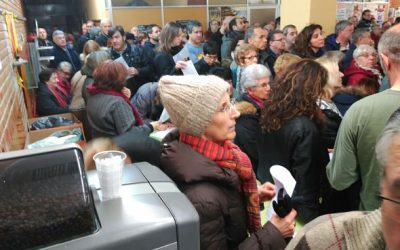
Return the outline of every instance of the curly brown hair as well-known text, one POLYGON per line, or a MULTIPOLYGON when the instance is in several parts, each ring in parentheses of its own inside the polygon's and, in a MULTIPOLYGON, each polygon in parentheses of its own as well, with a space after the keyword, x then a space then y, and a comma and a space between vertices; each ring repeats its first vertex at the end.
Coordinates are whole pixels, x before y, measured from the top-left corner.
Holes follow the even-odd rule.
POLYGON ((320 29, 322 32, 322 26, 318 24, 311 24, 307 26, 303 28, 303 29, 298 35, 294 44, 294 48, 293 49, 296 55, 297 55, 303 58, 315 58, 314 53, 311 48, 310 43, 312 37, 314 32, 316 29, 320 29))
POLYGON ((277 78, 275 82, 271 87, 271 95, 265 104, 266 108, 262 111, 261 124, 264 131, 270 132, 279 130, 284 124, 295 117, 303 115, 308 117, 316 123, 321 129, 324 124, 324 117, 316 102, 322 92, 323 88, 326 83, 328 78, 328 74, 325 68, 313 60, 309 59, 304 59, 292 64, 287 68, 286 73, 277 78))

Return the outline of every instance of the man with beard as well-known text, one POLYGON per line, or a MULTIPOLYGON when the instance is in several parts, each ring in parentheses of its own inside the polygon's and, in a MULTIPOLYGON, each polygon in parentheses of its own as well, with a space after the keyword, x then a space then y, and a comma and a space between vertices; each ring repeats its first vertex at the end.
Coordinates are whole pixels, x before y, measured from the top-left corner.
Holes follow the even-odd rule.
POLYGON ((148 49, 153 50, 158 46, 159 42, 159 37, 161 30, 160 26, 159 26, 155 24, 150 24, 147 28, 148 39, 149 38, 146 42, 145 41, 144 48, 148 49))
POLYGON ((227 59, 232 60, 231 55, 231 51, 235 49, 231 47, 233 46, 232 45, 236 40, 240 40, 244 38, 245 25, 242 18, 238 16, 237 16, 229 22, 229 30, 224 36, 222 39, 221 52, 221 56, 222 60, 227 59))

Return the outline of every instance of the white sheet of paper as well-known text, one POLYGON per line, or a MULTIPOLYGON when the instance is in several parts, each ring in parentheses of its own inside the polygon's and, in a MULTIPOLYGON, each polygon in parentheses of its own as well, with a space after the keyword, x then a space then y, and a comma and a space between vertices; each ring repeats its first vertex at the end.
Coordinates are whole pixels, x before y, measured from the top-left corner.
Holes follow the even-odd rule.
POLYGON ((169 119, 170 121, 170 117, 166 109, 164 108, 161 115, 160 114, 159 122, 164 123, 168 121, 169 119))
POLYGON ((278 165, 274 165, 270 168, 270 172, 273 178, 273 179, 275 186, 275 190, 276 194, 274 197, 271 201, 269 207, 267 211, 267 219, 270 220, 272 216, 275 212, 272 205, 272 201, 277 201, 278 192, 282 187, 284 190, 284 194, 288 194, 291 197, 293 193, 294 189, 296 185, 296 181, 293 177, 289 171, 289 170, 282 166, 278 165))
POLYGON ((180 52, 179 52, 174 56, 173 57, 174 62, 176 63, 178 61, 184 61, 188 59, 189 57, 189 53, 185 47, 183 48, 182 48, 180 52))
POLYGON ((158 131, 152 132, 149 136, 154 139, 158 141, 162 141, 167 134, 171 132, 171 131, 175 129, 176 128, 169 128, 163 131, 158 131))
POLYGON ((122 56, 119 57, 113 61, 115 61, 121 63, 123 65, 124 65, 128 70, 129 66, 122 56))
POLYGON ((191 60, 187 60, 189 61, 186 61, 186 66, 182 71, 184 75, 199 75, 192 61, 191 60))
MULTIPOLYGON (((118 62, 125 66, 126 69, 129 69, 129 66, 122 56, 121 56, 114 60, 114 61, 118 62)), ((129 79, 133 77, 132 75, 129 75, 125 78, 128 79, 129 79)))

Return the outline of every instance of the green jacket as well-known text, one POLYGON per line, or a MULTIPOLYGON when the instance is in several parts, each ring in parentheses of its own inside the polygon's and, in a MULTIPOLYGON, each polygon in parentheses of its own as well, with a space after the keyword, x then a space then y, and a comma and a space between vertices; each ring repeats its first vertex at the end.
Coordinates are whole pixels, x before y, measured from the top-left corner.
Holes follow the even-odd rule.
POLYGON ((395 91, 390 89, 365 98, 357 102, 350 107, 342 121, 335 143, 333 156, 327 167, 327 176, 329 181, 333 188, 340 191, 347 188, 361 177, 362 185, 360 196, 360 210, 373 210, 380 207, 380 201, 377 196, 379 192, 381 168, 376 160, 375 151, 375 145, 381 134, 389 118, 396 109, 400 107, 400 91, 395 91))

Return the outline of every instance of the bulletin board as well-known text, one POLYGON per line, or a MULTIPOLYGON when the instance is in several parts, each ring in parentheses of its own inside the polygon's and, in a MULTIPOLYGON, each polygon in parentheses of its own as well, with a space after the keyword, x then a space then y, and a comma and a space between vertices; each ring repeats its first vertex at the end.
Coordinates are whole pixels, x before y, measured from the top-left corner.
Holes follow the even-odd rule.
POLYGON ((389 7, 389 3, 386 1, 369 2, 353 1, 341 1, 337 3, 336 21, 345 20, 352 16, 357 16, 358 20, 362 19, 361 18, 362 11, 367 9, 371 10, 371 13, 375 18, 378 24, 382 24, 386 20, 388 19, 389 7))

